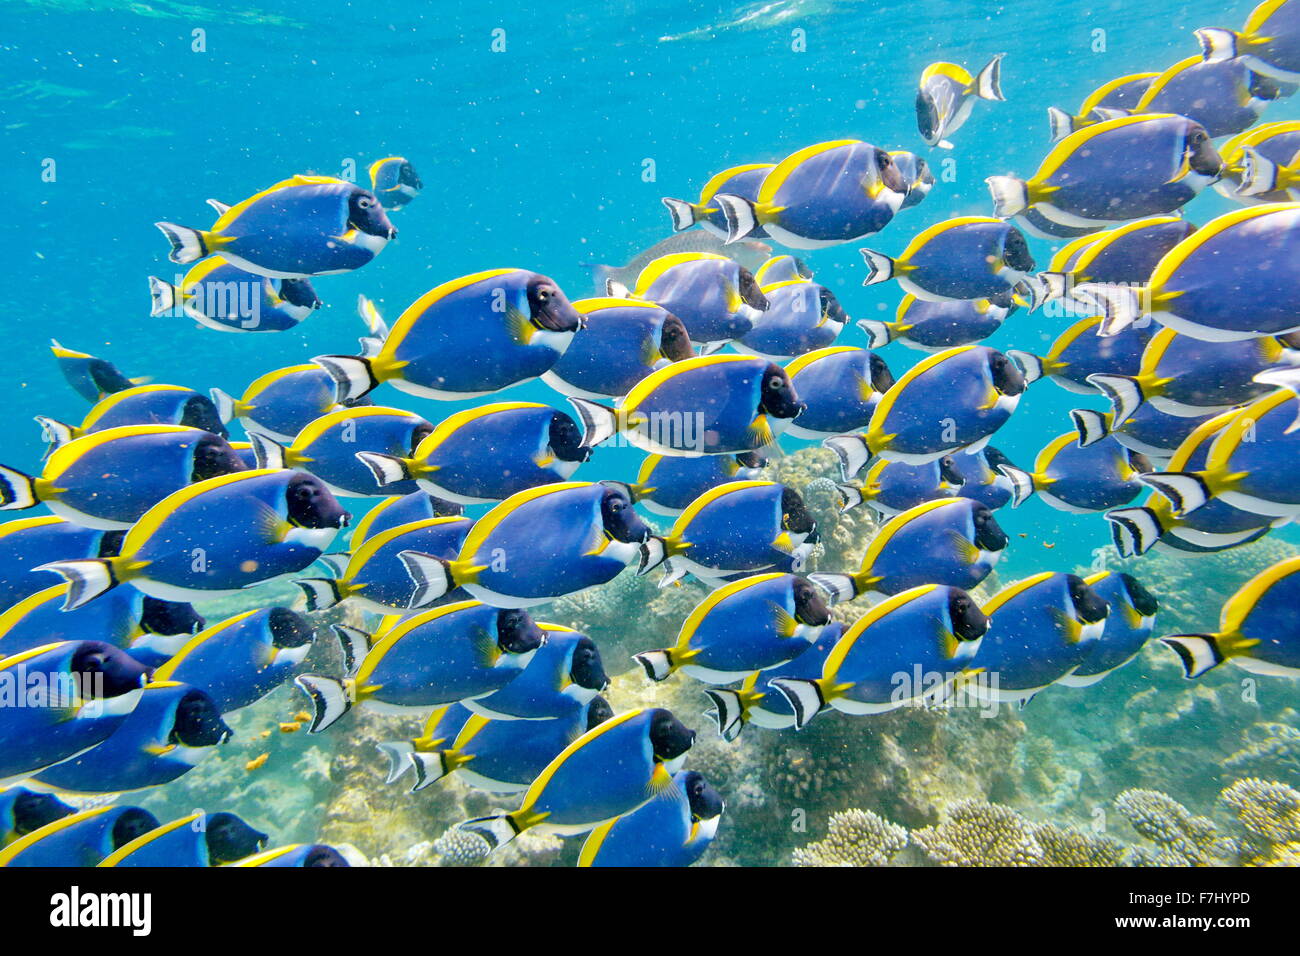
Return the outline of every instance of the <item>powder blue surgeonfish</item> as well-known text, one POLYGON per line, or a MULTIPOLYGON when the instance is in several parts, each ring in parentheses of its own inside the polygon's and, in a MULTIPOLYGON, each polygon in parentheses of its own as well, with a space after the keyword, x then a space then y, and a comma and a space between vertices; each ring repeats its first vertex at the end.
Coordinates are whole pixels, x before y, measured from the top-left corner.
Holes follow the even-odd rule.
POLYGON ((403 392, 427 398, 457 400, 479 397, 536 378, 554 366, 584 321, 553 280, 528 270, 495 268, 450 280, 425 293, 402 313, 375 354, 362 356, 329 355, 313 358, 334 377, 340 403, 359 398, 386 381, 403 392))
POLYGON ((785 366, 792 387, 805 401, 805 409, 785 428, 785 433, 797 438, 815 440, 866 429, 882 395, 896 382, 884 360, 874 351, 848 346, 834 346, 805 353, 785 366))
POLYGON ((88 402, 95 403, 114 393, 145 383, 148 379, 132 379, 125 376, 113 363, 89 354, 66 348, 52 338, 50 347, 64 378, 73 389, 88 402))
POLYGON ((102 867, 200 867, 217 866, 235 862, 261 850, 269 839, 267 835, 256 830, 235 814, 225 811, 209 814, 199 811, 161 825, 143 834, 114 851, 98 865, 102 867))
POLYGON ((831 708, 850 715, 878 714, 927 700, 942 700, 952 682, 970 668, 988 628, 988 620, 971 596, 960 588, 924 584, 898 594, 875 606, 848 628, 826 658, 820 674, 812 678, 783 677, 772 680, 773 689, 785 697, 794 716, 793 727, 801 730, 815 715, 831 708))
POLYGON ((235 266, 269 278, 294 279, 352 271, 370 262, 397 233, 374 194, 352 183, 329 177, 299 175, 280 182, 223 211, 211 229, 200 230, 165 222, 155 223, 171 243, 170 261, 185 265, 215 253, 235 266))
POLYGON ((395 210, 403 207, 413 200, 423 187, 422 181, 409 160, 400 156, 390 156, 375 161, 368 168, 373 194, 379 199, 385 210, 395 210))
POLYGON ((679 516, 696 498, 715 487, 733 481, 757 480, 762 477, 767 460, 754 451, 734 456, 704 456, 688 458, 651 454, 644 458, 637 474, 638 503, 654 514, 671 517, 679 516))
MULTIPOLYGON (((0 867, 94 867, 116 850, 159 825, 157 818, 149 811, 137 806, 123 805, 105 805, 65 815, 0 848, 0 867)), ((48 793, 42 797, 53 798, 48 793)))
POLYGON ((1098 335, 1103 319, 1099 314, 1079 319, 1058 336, 1042 356, 1019 349, 1008 349, 1006 353, 1022 371, 1027 385, 1047 377, 1064 389, 1077 394, 1096 395, 1102 391, 1089 379, 1093 375, 1136 375, 1141 366, 1143 354, 1155 331, 1151 326, 1132 326, 1113 336, 1098 335))
POLYGON ((1245 203, 1261 203, 1284 202, 1300 199, 1300 120, 1264 124, 1246 131, 1225 143, 1222 148, 1225 165, 1224 177, 1214 186, 1216 190, 1228 198, 1245 203))
POLYGON ((65 611, 68 584, 54 585, 24 598, 0 614, 0 655, 8 656, 59 640, 99 640, 126 650, 150 667, 168 657, 204 626, 204 620, 189 604, 164 601, 143 594, 129 585, 113 591, 93 606, 65 611))
POLYGON ((541 375, 542 381, 563 395, 593 399, 616 398, 625 394, 643 378, 660 367, 694 356, 689 333, 683 321, 658 303, 629 298, 603 297, 575 301, 574 308, 584 317, 585 325, 582 335, 576 337, 552 368, 541 375))
POLYGON ((608 687, 609 679, 604 669, 598 647, 590 637, 571 628, 560 625, 539 623, 545 634, 545 641, 519 676, 492 694, 464 702, 469 711, 494 719, 538 721, 562 717, 571 712, 576 704, 585 704, 608 687))
POLYGON ((76 608, 126 581, 145 593, 163 600, 181 601, 216 596, 302 570, 316 560, 350 518, 319 479, 305 473, 283 470, 255 470, 208 479, 175 492, 149 510, 125 535, 120 554, 114 557, 55 561, 42 567, 58 572, 70 583, 67 608, 76 608))
POLYGON ((890 151, 890 157, 908 185, 906 196, 900 208, 905 209, 918 205, 926 198, 936 182, 934 175, 925 159, 909 151, 890 151))
POLYGON ((1295 0, 1265 0, 1253 8, 1241 32, 1218 28, 1203 28, 1196 31, 1206 60, 1216 62, 1240 58, 1254 69, 1287 83, 1300 83, 1300 3, 1295 0))
POLYGON ((1048 686, 1069 675, 1087 660, 1102 635, 1109 609, 1108 604, 1077 575, 1043 572, 1009 585, 988 600, 981 609, 991 619, 976 662, 988 678, 969 685, 969 692, 982 700, 1023 703, 1048 686))
POLYGON ((1153 403, 1143 403, 1126 420, 1115 426, 1113 413, 1103 413, 1090 409, 1073 409, 1070 414, 1080 435, 1079 442, 1083 447, 1112 434, 1120 444, 1156 463, 1167 462, 1187 438, 1203 423, 1215 417, 1213 412, 1198 418, 1171 415, 1158 409, 1153 403))
POLYGON ((1159 606, 1156 597, 1130 574, 1113 571, 1101 571, 1084 578, 1084 583, 1108 605, 1109 609, 1102 634, 1084 660, 1074 671, 1059 680, 1062 685, 1076 687, 1088 686, 1101 680, 1110 673, 1134 659, 1151 637, 1159 606))
POLYGON ((865 433, 831 438, 822 442, 839 456, 845 481, 854 477, 873 455, 912 464, 924 464, 960 450, 978 451, 1011 416, 1025 390, 1025 378, 1014 362, 1001 352, 980 344, 954 348, 929 356, 906 372, 879 400, 865 433))
MULTIPOLYGON (((670 213, 674 231, 679 232, 698 224, 707 231, 722 238, 727 236, 727 221, 723 210, 713 199, 720 192, 754 202, 764 179, 773 168, 773 164, 744 164, 723 170, 710 178, 701 191, 698 203, 665 197, 661 201, 670 213)), ((759 227, 750 233, 749 239, 766 238, 766 233, 759 227)))
POLYGON ((1300 596, 1300 557, 1292 557, 1275 563, 1254 576, 1235 592, 1223 606, 1218 630, 1212 633, 1171 635, 1161 640, 1178 653, 1187 677, 1198 677, 1228 659, 1252 674, 1293 679, 1300 678, 1300 632, 1296 625, 1296 611, 1300 596))
POLYGON ((546 638, 541 628, 521 609, 500 610, 473 600, 442 606, 389 624, 376 640, 354 628, 337 624, 334 629, 343 645, 350 672, 343 680, 308 674, 299 675, 294 682, 311 700, 314 710, 310 733, 323 732, 358 703, 383 712, 425 712, 437 706, 485 696, 501 689, 521 674, 546 638))
POLYGON ((594 483, 571 482, 546 485, 511 496, 475 522, 457 558, 451 561, 417 552, 401 552, 418 589, 412 605, 422 607, 455 587, 462 587, 475 598, 499 607, 518 608, 540 604, 608 582, 643 554, 642 544, 651 537, 651 530, 634 510, 633 490, 623 483, 610 481, 594 483))
POLYGON ((539 721, 492 719, 470 712, 460 705, 452 705, 431 715, 421 737, 409 742, 382 743, 377 746, 390 757, 389 783, 399 778, 408 770, 414 770, 413 793, 452 774, 473 788, 498 795, 523 792, 553 760, 582 735, 615 716, 606 699, 597 695, 584 704, 575 703, 563 716, 539 721))
POLYGON ((864 319, 856 323, 868 336, 870 347, 877 350, 895 340, 910 348, 932 352, 981 341, 994 333, 1017 307, 1016 297, 1008 290, 990 299, 927 301, 910 294, 902 300, 892 321, 864 319))
POLYGON ((809 579, 829 592, 835 603, 866 595, 874 601, 925 584, 940 584, 967 589, 975 588, 990 573, 1009 541, 988 507, 970 499, 960 497, 928 501, 890 519, 875 534, 856 573, 815 573, 809 579))
POLYGON ((1050 260, 1048 272, 1068 275, 1075 284, 1090 282, 1117 283, 1142 283, 1148 278, 1162 257, 1171 249, 1196 231, 1196 226, 1179 215, 1141 218, 1106 231, 1086 235, 1066 245, 1050 260))
POLYGON ((748 332, 768 304, 753 275, 736 261, 719 253, 688 252, 670 254, 653 260, 642 269, 633 288, 628 289, 613 281, 608 284, 607 293, 611 297, 654 303, 678 317, 685 327, 691 342, 701 346, 719 346, 748 332))
POLYGON ((782 282, 801 279, 810 280, 814 277, 813 271, 802 259, 788 254, 774 255, 762 263, 754 272, 754 277, 760 288, 782 282))
POLYGON ((846 512, 865 503, 882 515, 893 516, 928 501, 956 496, 964 482, 962 474, 955 467, 953 454, 918 466, 881 458, 870 465, 865 473, 860 487, 847 484, 837 485, 841 500, 841 512, 846 512))
POLYGON ((775 359, 793 357, 830 346, 850 319, 831 290, 812 281, 799 278, 773 283, 761 288, 769 306, 755 321, 752 329, 731 343, 738 352, 775 359))
POLYGON ((757 480, 725 483, 707 491, 688 506, 665 536, 650 536, 645 545, 645 556, 638 573, 643 574, 667 560, 671 563, 664 585, 688 573, 709 584, 717 584, 735 576, 770 570, 782 572, 801 571, 819 539, 816 524, 798 491, 773 481, 757 480))
POLYGON ((39 477, 0 465, 0 510, 19 510, 45 504, 53 513, 81 525, 108 530, 129 528, 152 507, 172 493, 191 484, 214 477, 248 470, 224 438, 201 429, 170 425, 132 425, 98 431, 59 446, 46 460, 39 477))
POLYGON ((16 840, 47 825, 74 813, 74 808, 64 803, 53 794, 34 791, 20 786, 15 786, 0 790, 0 850, 16 840))
POLYGON ((859 140, 837 140, 811 145, 786 157, 766 175, 755 198, 718 192, 713 201, 722 208, 727 222, 727 243, 733 243, 762 231, 785 246, 798 249, 826 247, 852 241, 882 230, 903 204, 910 185, 887 151, 859 140))
POLYGON ((695 739, 695 732, 686 728, 670 711, 660 708, 640 708, 615 716, 577 738, 541 772, 526 791, 518 810, 466 821, 459 828, 480 834, 494 850, 528 830, 569 835, 587 832, 605 822, 634 811, 669 789, 695 739))
POLYGON ((202 689, 213 701, 220 712, 226 714, 256 702, 289 679, 314 645, 315 628, 301 615, 285 607, 270 607, 242 612, 201 630, 155 671, 154 680, 181 682, 202 689))
POLYGON ((463 509, 460 505, 437 498, 422 491, 417 491, 406 495, 389 497, 379 500, 357 523, 350 537, 351 550, 356 550, 370 537, 401 525, 437 517, 455 517, 462 514, 463 509))
POLYGON ((698 771, 680 771, 673 776, 672 787, 668 793, 632 812, 595 828, 584 842, 577 865, 581 867, 686 867, 699 860, 715 837, 725 806, 723 799, 698 771))
POLYGON ((1023 234, 1009 222, 988 217, 968 216, 946 220, 932 226, 915 236, 899 257, 893 258, 869 249, 860 250, 870 271, 863 284, 871 286, 894 278, 906 292, 922 300, 933 302, 956 300, 1005 300, 1013 291, 1022 290, 1027 294, 1031 312, 1037 307, 1039 294, 1031 276, 1036 265, 1023 234))
POLYGON ((771 682, 783 678, 814 680, 821 676, 824 663, 844 632, 845 624, 832 619, 822 630, 816 641, 799 655, 783 664, 752 673, 736 688, 711 687, 704 692, 714 706, 705 713, 715 721, 724 740, 735 741, 748 723, 768 729, 786 729, 795 726, 795 713, 785 695, 776 690, 771 682))
POLYGON ((357 456, 359 452, 408 456, 435 427, 421 416, 399 409, 372 405, 334 410, 306 426, 287 447, 258 434, 249 435, 261 468, 300 468, 316 476, 334 495, 342 497, 377 497, 393 494, 404 494, 419 490, 414 480, 397 479, 381 490, 369 465, 357 456))
POLYGON ((34 778, 40 783, 70 793, 112 793, 142 789, 169 783, 184 775, 213 753, 213 749, 234 734, 224 721, 215 702, 203 691, 180 682, 152 680, 144 687, 139 703, 108 739, 85 752, 45 770, 34 778))
MULTIPOLYGON (((451 561, 459 553, 473 524, 470 518, 449 516, 425 519, 393 527, 369 536, 351 554, 331 555, 322 559, 338 572, 335 578, 299 578, 294 582, 305 592, 309 612, 328 609, 347 599, 364 610, 387 614, 412 608, 417 595, 405 562, 398 556, 405 551, 414 551, 451 561)), ((440 603, 468 599, 468 594, 454 591, 441 597, 440 603)))
POLYGON ((146 424, 179 425, 201 429, 223 437, 229 437, 225 423, 213 401, 207 396, 185 387, 165 384, 147 384, 110 394, 90 410, 80 426, 72 426, 44 416, 37 416, 36 420, 41 426, 46 438, 54 448, 88 434, 120 426, 146 424))
POLYGON ((99 641, 65 641, 45 645, 0 659, 0 676, 11 700, 0 708, 0 738, 7 742, 0 752, 0 784, 26 777, 71 758, 111 737, 140 701, 150 671, 119 648, 99 641), (25 695, 19 700, 11 699, 18 694, 25 695))
POLYGON ((1145 114, 1111 119, 1077 130, 1055 145, 1035 174, 1026 180, 1000 175, 987 179, 997 217, 1012 217, 1034 209, 1051 221, 1069 227, 1100 228, 1143 217, 1172 213, 1196 196, 1205 187, 1220 177, 1223 163, 1204 127, 1186 117, 1170 114, 1145 114))
POLYGON ((1048 107, 1048 113, 1052 141, 1057 142, 1079 129, 1100 122, 1104 117, 1097 114, 1096 110, 1133 110, 1159 72, 1145 72, 1125 75, 1104 83, 1087 96, 1076 113, 1072 115, 1056 107, 1048 107))
POLYGON ((1144 488, 1137 476, 1152 470, 1151 463, 1143 456, 1123 446, 1111 435, 1097 442, 1081 445, 1076 430, 1056 437, 1041 449, 1030 472, 1007 465, 999 468, 1012 482, 1014 508, 1035 495, 1055 509, 1069 513, 1092 513, 1119 507, 1133 500, 1144 488))
POLYGON ((352 866, 343 852, 328 844, 291 844, 265 850, 234 862, 231 866, 244 867, 295 868, 348 867, 352 866))
POLYGON ((774 573, 750 576, 716 589, 687 616, 673 647, 639 653, 634 656, 651 680, 662 681, 679 670, 707 684, 725 684, 745 677, 752 672, 778 666, 803 654, 818 638, 831 619, 823 596, 807 579, 791 574, 774 573))
POLYGON ((149 279, 153 317, 170 314, 186 316, 203 326, 217 331, 240 333, 276 332, 294 328, 323 305, 307 279, 272 279, 246 271, 216 255, 195 264, 175 287, 157 276, 149 279))
POLYGON ((1012 496, 1011 480, 1001 471, 1000 466, 1012 464, 1009 458, 998 449, 987 445, 979 452, 959 451, 950 456, 952 470, 962 478, 962 483, 955 488, 956 496, 975 500, 991 510, 997 510, 1010 503, 1012 496))
POLYGON ((58 580, 51 572, 36 569, 56 560, 107 557, 117 554, 125 532, 91 529, 54 515, 40 515, 0 523, 0 605, 8 608, 26 597, 48 588, 58 580))
MULTIPOLYGON (((1294 86, 1281 84, 1273 78, 1256 71, 1243 59, 1207 60, 1200 56, 1193 56, 1178 62, 1156 77, 1131 112, 1135 114, 1167 113, 1182 115, 1202 125, 1212 138, 1234 135, 1254 126, 1269 103, 1296 91, 1294 86)), ((1107 118, 1122 112, 1105 112, 1107 118)))
POLYGON ((592 448, 617 434, 644 451, 666 455, 732 454, 759 450, 771 444, 806 407, 799 399, 785 368, 754 356, 718 354, 701 356, 672 364, 646 377, 613 408, 582 399, 569 399, 582 417, 584 429, 583 445, 592 448))
POLYGON ((274 370, 261 376, 250 384, 240 398, 236 399, 217 388, 211 390, 213 400, 224 420, 237 420, 249 434, 256 432, 278 442, 289 443, 305 426, 342 407, 335 402, 335 383, 329 373, 319 365, 308 363, 274 370))
POLYGON ((919 132, 927 145, 951 150, 952 144, 946 139, 966 122, 975 103, 979 100, 1000 102, 1005 99, 1000 89, 1001 62, 1005 54, 998 54, 973 77, 962 65, 946 62, 938 62, 927 66, 920 77, 916 105, 916 113, 919 132))
POLYGON ((373 473, 373 480, 385 491, 402 488, 414 482, 421 489, 439 498, 465 505, 500 501, 526 489, 568 480, 593 450, 584 444, 582 432, 570 416, 547 405, 529 402, 501 402, 487 404, 455 413, 425 433, 409 451, 385 454, 370 450, 357 451, 356 458, 373 473))

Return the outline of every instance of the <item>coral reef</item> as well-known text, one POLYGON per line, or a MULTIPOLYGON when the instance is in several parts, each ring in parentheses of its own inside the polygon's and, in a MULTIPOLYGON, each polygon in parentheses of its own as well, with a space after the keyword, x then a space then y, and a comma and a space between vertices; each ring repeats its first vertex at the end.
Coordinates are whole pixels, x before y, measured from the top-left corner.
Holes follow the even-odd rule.
POLYGON ((913 831, 910 838, 932 862, 942 866, 1007 866, 1018 867, 1042 865, 1044 852, 1034 835, 1033 828, 1024 817, 1007 807, 971 798, 954 805, 940 824, 913 831))
POLYGON ((1187 808, 1162 791, 1131 789, 1120 794, 1115 801, 1115 807, 1135 832, 1155 845, 1155 850, 1137 849, 1133 861, 1138 865, 1160 865, 1205 866, 1228 861, 1235 857, 1236 845, 1232 840, 1221 835, 1216 825, 1208 818, 1193 815, 1187 808))
POLYGON ((908 834, 905 828, 888 821, 871 811, 854 809, 833 814, 829 820, 827 838, 795 850, 791 861, 797 866, 884 866, 908 844, 908 834))
POLYGON ((1223 791, 1220 799, 1233 810, 1247 835, 1241 842, 1242 863, 1255 866, 1293 866, 1300 862, 1300 792, 1284 783, 1265 781, 1255 777, 1238 781, 1223 791))

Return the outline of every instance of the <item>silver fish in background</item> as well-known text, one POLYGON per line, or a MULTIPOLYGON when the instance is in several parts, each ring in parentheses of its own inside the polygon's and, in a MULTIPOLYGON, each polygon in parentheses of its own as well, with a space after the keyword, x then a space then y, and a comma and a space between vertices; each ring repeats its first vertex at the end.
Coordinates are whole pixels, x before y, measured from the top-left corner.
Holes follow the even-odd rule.
POLYGON ((632 288, 644 267, 654 260, 672 254, 698 252, 729 256, 753 274, 772 256, 772 247, 763 241, 745 240, 728 245, 718 236, 701 229, 671 235, 638 253, 624 265, 589 264, 597 295, 604 296, 610 282, 632 288))

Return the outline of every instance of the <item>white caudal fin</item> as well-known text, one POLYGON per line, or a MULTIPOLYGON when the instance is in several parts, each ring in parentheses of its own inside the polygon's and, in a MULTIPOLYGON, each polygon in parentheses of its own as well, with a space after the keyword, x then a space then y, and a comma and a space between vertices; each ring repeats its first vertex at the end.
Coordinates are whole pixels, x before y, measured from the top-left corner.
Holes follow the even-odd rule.
POLYGON ((409 741, 386 741, 376 743, 377 749, 386 756, 389 762, 388 772, 385 783, 390 784, 398 780, 408 771, 412 769, 412 764, 409 758, 414 752, 413 744, 409 741))
POLYGON ((0 465, 0 510, 20 510, 32 507, 39 503, 35 481, 31 476, 15 469, 0 465))
POLYGON ((1195 35, 1201 46, 1204 59, 1210 62, 1219 62, 1233 59, 1237 56, 1238 34, 1230 30, 1219 28, 1203 28, 1195 31, 1195 35))
POLYGON ((365 325, 369 337, 382 341, 389 336, 389 328, 375 303, 363 294, 359 294, 357 306, 359 316, 365 325))
POLYGON ((694 226, 697 220, 694 204, 689 202, 667 197, 660 200, 668 210, 672 219, 674 232, 679 232, 694 226))
POLYGON ((1017 508, 1035 493, 1035 487, 1031 474, 1013 466, 1005 464, 1000 464, 997 470, 1011 481, 1012 501, 1012 508, 1017 508))
POLYGON ((1086 377, 1086 381, 1102 392, 1112 405, 1112 421, 1118 423, 1126 422, 1145 401, 1146 397, 1139 381, 1129 376, 1095 373, 1086 377))
POLYGON ((351 709, 352 705, 344 683, 330 678, 308 674, 301 674, 294 679, 294 683, 308 696, 313 708, 313 717, 308 729, 309 733, 314 734, 322 732, 334 723, 351 709))
POLYGON ((793 711, 795 720, 794 727, 797 731, 802 729, 827 705, 817 682, 812 680, 785 678, 772 679, 770 685, 786 699, 793 711))
POLYGON ((628 298, 631 294, 631 290, 623 283, 608 277, 605 281, 605 293, 607 297, 620 298, 628 298))
POLYGON ((1125 117, 1132 115, 1130 110, 1114 108, 1099 107, 1095 107, 1092 112, 1097 119, 1102 122, 1125 117))
POLYGON ((840 498, 840 513, 844 514, 862 505, 865 500, 862 490, 856 486, 845 483, 836 484, 836 488, 840 498))
POLYGON ((1039 380, 1044 375, 1044 367, 1042 359, 1035 355, 1026 351, 1014 349, 1008 349, 1005 354, 1019 367, 1025 378, 1026 384, 1031 384, 1039 380))
POLYGON ((750 236, 759 226, 757 213, 753 204, 744 198, 728 194, 716 194, 713 201, 722 209, 727 225, 727 234, 724 244, 731 244, 750 236))
POLYGON ((112 561, 107 559, 81 559, 55 562, 39 566, 36 570, 46 570, 55 572, 64 577, 68 584, 68 591, 62 608, 66 611, 75 610, 116 586, 119 582, 114 572, 112 561))
POLYGON ((1111 524, 1112 540, 1119 555, 1125 558, 1143 554, 1153 546, 1165 532, 1155 511, 1147 507, 1117 508, 1102 515, 1111 524))
POLYGON ((896 269, 895 260, 888 256, 870 249, 863 248, 859 250, 868 268, 868 274, 864 280, 863 284, 868 286, 885 282, 895 277, 896 269))
POLYGON ((249 432, 247 436, 253 451, 258 469, 282 469, 286 467, 286 450, 283 445, 257 432, 249 432))
POLYGON ((1170 501, 1175 514, 1181 516, 1193 512, 1205 504, 1212 496, 1212 491, 1206 482, 1199 474, 1192 472, 1162 472, 1142 474, 1137 478, 1163 495, 1170 501))
POLYGON ((1253 148, 1248 146, 1243 148, 1242 171, 1241 183, 1235 193, 1241 196, 1256 196, 1277 190, 1278 166, 1253 148))
POLYGON ((1050 138, 1053 143, 1058 142, 1068 136, 1075 131, 1075 118, 1067 112, 1056 107, 1049 107, 1047 111, 1048 115, 1050 134, 1050 138))
POLYGON ((641 545, 639 565, 636 574, 640 576, 645 574, 662 564, 668 557, 668 545, 661 536, 651 536, 641 545))
POLYGON ((347 625, 333 625, 331 629, 339 643, 343 659, 345 677, 353 677, 358 672, 365 657, 373 644, 372 636, 358 628, 347 625))
POLYGON ((1001 62, 1006 54, 998 54, 987 64, 986 64, 975 77, 972 90, 979 99, 994 101, 1005 101, 1000 85, 1000 72, 1001 62))
POLYGON ((370 452, 356 452, 355 457, 365 465, 373 475, 378 486, 383 487, 412 477, 406 463, 402 458, 386 454, 370 452))
POLYGON ((172 285, 157 277, 151 276, 148 278, 151 300, 151 317, 157 317, 172 310, 176 304, 176 291, 172 285))
POLYGON ((443 752, 417 752, 411 751, 406 756, 406 765, 415 771, 415 778, 410 793, 418 792, 446 776, 450 771, 447 761, 443 752))
POLYGON ((1062 272, 1043 271, 1035 274, 1034 278, 1037 282, 1040 301, 1044 303, 1066 298, 1071 287, 1072 277, 1062 272))
POLYGON ((832 605, 854 600, 858 593, 857 582, 852 575, 839 573, 819 572, 809 575, 809 580, 827 594, 832 605))
POLYGON ((988 177, 985 181, 988 186, 994 205, 994 216, 1004 219, 1010 218, 1024 211, 1028 206, 1028 190, 1026 182, 1013 176, 1000 175, 988 177))
POLYGON ((1111 432, 1106 418, 1103 414, 1091 409, 1074 409, 1069 412, 1078 433, 1078 443, 1080 447, 1087 447, 1106 437, 1111 432))
POLYGON ((49 450, 52 451, 73 440, 74 436, 74 429, 70 426, 57 420, 43 416, 35 416, 35 420, 42 429, 43 438, 49 443, 49 450))
POLYGON ((515 824, 511 815, 507 813, 468 820, 459 825, 457 829, 472 832, 483 838, 488 845, 490 851, 494 851, 515 839, 521 831, 515 824))
POLYGON ((642 666, 648 678, 653 681, 658 682, 665 680, 673 671, 671 656, 669 650, 654 650, 633 655, 634 659, 642 666))
POLYGON ((703 691, 714 705, 714 709, 707 712, 717 723, 720 734, 728 743, 738 738, 744 726, 745 709, 742 699, 738 693, 732 690, 720 689, 710 689, 703 691))
POLYGON ((670 586, 685 578, 687 574, 685 567, 669 559, 662 564, 663 572, 658 582, 657 587, 662 589, 670 586))
POLYGON ((588 448, 593 448, 618 432, 618 414, 615 409, 584 399, 571 397, 567 399, 577 412, 583 426, 582 446, 588 448))
POLYGON ((368 358, 373 358, 378 355, 382 349, 384 342, 382 339, 371 336, 363 336, 358 338, 360 350, 359 355, 368 358))
MULTIPOLYGON (((235 416, 236 400, 223 390, 214 387, 209 390, 210 396, 217 411, 219 420, 226 423, 232 420, 235 416)), ((254 452, 256 457, 255 445, 254 452)))
POLYGON ((1098 328, 1098 335, 1105 337, 1112 336, 1136 324, 1144 315, 1138 292, 1133 287, 1095 283, 1084 283, 1074 288, 1071 299, 1074 303, 1091 309, 1104 317, 1098 328))
POLYGON ((1216 636, 1211 634, 1180 634, 1161 638, 1161 641, 1177 653, 1184 669, 1185 677, 1190 679, 1198 677, 1217 666, 1226 659, 1219 646, 1216 636))
POLYGON ((862 319, 855 324, 868 336, 868 347, 872 349, 882 348, 893 340, 893 333, 888 323, 878 320, 862 319))
POLYGON ((336 606, 343 598, 343 593, 338 581, 326 578, 300 578, 293 581, 305 594, 307 610, 311 612, 325 610, 336 606))
MULTIPOLYGON (((1300 366, 1284 366, 1265 370, 1253 376, 1253 381, 1263 384, 1288 389, 1300 398, 1300 366)), ((1288 435, 1300 428, 1300 409, 1298 409, 1296 418, 1283 433, 1288 435)))
POLYGON ((216 212, 219 217, 225 214, 232 206, 212 198, 209 198, 204 201, 216 212))
POLYGON ((824 439, 821 445, 835 453, 840 463, 842 479, 846 482, 852 480, 870 460, 872 456, 865 437, 857 435, 842 435, 824 439))
POLYGON ((397 557, 401 560, 414 585, 414 590, 408 608, 415 609, 426 607, 456 587, 449 562, 439 557, 415 551, 407 550, 398 553, 397 557))
POLYGON ((325 355, 314 357, 312 361, 326 370, 335 382, 337 402, 344 403, 357 399, 377 387, 378 381, 373 374, 371 359, 366 356, 325 355))
POLYGON ((208 254, 201 231, 167 222, 158 222, 154 224, 163 233, 171 244, 170 261, 179 264, 187 264, 197 261, 208 254))

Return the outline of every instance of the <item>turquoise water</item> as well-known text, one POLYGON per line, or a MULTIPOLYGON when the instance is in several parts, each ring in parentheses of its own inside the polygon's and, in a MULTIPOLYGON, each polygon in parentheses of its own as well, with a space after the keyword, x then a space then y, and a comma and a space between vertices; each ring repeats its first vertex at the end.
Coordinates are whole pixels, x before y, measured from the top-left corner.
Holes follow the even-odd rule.
MULTIPOLYGON (((670 232, 660 196, 693 196, 712 172, 742 162, 772 162, 809 143, 848 137, 923 153, 913 112, 916 78, 928 63, 943 58, 975 68, 1003 51, 1003 104, 979 105, 956 139, 951 178, 875 238, 805 255, 853 318, 891 317, 901 293, 891 284, 864 289, 859 244, 897 255, 915 232, 946 217, 990 212, 986 175, 1032 172, 1048 148, 1047 106, 1074 107, 1101 82, 1129 72, 1162 69, 1198 51, 1193 28, 1243 23, 1251 4, 1196 1, 1144 5, 1118 0, 970 4, 946 0, 876 3, 788 0, 743 5, 669 2, 603 3, 584 9, 509 2, 471 5, 320 2, 289 7, 13 1, 0 6, 0 124, 8 213, 0 226, 10 278, 0 290, 7 362, 0 389, 8 426, 0 434, 0 461, 27 471, 38 469, 42 448, 33 414, 79 422, 86 406, 62 381, 46 347, 49 339, 110 359, 128 374, 238 394, 260 373, 321 354, 355 352, 357 294, 374 298, 390 321, 423 292, 446 279, 492 267, 523 267, 550 275, 574 299, 593 293, 590 263, 622 264, 670 232), (154 221, 207 225, 209 196, 233 203, 295 172, 337 175, 392 153, 411 158, 425 183, 419 198, 392 217, 401 234, 377 261, 358 272, 314 281, 325 307, 293 331, 268 336, 219 335, 179 318, 150 318, 145 277, 176 275, 154 221), (505 52, 491 50, 496 30, 504 30, 505 52), (57 164, 53 183, 40 175, 48 159, 57 164), (205 51, 194 52, 194 30, 204 31, 205 51)), ((1111 536, 1100 517, 1063 515, 1037 501, 997 516, 1014 542, 999 570, 1003 582, 1034 571, 1086 565, 1111 536)), ((1070 424, 1065 412, 1086 402, 1044 382, 1031 390, 994 443, 1020 465, 1070 424)), ((1041 351, 1068 323, 1020 311, 987 344, 1041 351)), ((578 478, 633 477, 640 453, 603 449, 578 478)), ((455 408, 385 390, 381 399, 437 421, 455 408)), ((1207 188, 1184 212, 1198 224, 1235 206, 1207 188)), ((883 353, 897 376, 922 355, 894 344, 883 353)), ((1300 97, 1270 106, 1266 121, 1300 119, 1300 97)), ((555 400, 535 383, 510 390, 509 398, 555 400)), ((1056 247, 1031 238, 1033 254, 1043 268, 1056 247)), ((837 344, 864 345, 862 333, 849 325, 837 344)))

